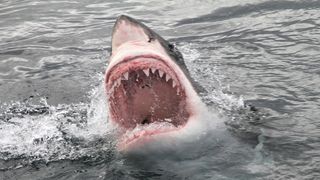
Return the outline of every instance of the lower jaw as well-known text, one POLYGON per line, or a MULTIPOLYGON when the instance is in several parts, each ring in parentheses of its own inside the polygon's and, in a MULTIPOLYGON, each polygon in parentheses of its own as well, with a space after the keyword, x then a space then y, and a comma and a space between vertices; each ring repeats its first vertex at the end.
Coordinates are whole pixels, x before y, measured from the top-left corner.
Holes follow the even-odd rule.
POLYGON ((151 128, 137 127, 134 129, 129 131, 129 130, 122 135, 117 145, 118 150, 124 152, 129 151, 133 149, 141 147, 150 142, 151 142, 156 139, 165 138, 165 136, 169 136, 171 134, 180 130, 183 126, 176 127, 165 124, 161 123, 163 124, 154 124, 150 126, 157 126, 157 128, 151 128))

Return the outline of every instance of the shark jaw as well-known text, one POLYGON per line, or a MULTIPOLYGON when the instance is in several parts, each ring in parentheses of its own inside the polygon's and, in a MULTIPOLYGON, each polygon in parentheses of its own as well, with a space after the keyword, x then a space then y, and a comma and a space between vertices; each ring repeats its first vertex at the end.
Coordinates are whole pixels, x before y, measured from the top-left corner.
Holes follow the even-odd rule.
POLYGON ((109 115, 113 123, 117 125, 120 129, 118 146, 119 150, 127 150, 134 146, 143 145, 145 142, 157 137, 163 138, 167 135, 178 132, 193 120, 198 114, 201 102, 191 83, 178 63, 168 53, 163 44, 163 39, 159 37, 154 38, 147 27, 126 16, 120 16, 115 24, 112 40, 112 53, 107 70, 106 69, 105 84, 107 93, 109 110, 109 115))

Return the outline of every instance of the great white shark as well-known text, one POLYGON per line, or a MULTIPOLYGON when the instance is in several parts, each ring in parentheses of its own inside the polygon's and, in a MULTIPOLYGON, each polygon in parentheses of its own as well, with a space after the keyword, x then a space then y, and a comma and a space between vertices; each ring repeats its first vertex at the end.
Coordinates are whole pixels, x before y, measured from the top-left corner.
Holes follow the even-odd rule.
POLYGON ((112 49, 105 75, 105 85, 107 96, 109 112, 109 117, 112 123, 116 125, 120 129, 118 146, 119 150, 127 150, 133 147, 140 146, 149 141, 156 139, 163 139, 174 136, 189 129, 198 121, 203 109, 205 106, 198 95, 199 87, 191 77, 181 54, 174 45, 170 43, 152 30, 142 23, 128 16, 122 15, 117 19, 113 28, 112 37, 112 49))

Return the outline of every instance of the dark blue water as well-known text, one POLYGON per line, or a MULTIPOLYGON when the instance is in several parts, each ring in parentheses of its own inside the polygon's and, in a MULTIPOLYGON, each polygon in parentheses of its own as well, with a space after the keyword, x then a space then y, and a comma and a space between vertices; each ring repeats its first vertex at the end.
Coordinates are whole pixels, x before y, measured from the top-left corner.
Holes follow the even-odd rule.
POLYGON ((178 179, 215 179, 219 180, 240 179, 320 179, 320 98, 320 1, 293 1, 249 0, 240 1, 200 0, 147 1, 143 2, 134 0, 122 1, 82 0, 30 1, 0 0, 0 179, 178 179), (112 25, 119 14, 127 14, 142 21, 165 38, 174 43, 184 55, 186 63, 193 77, 208 91, 200 95, 210 112, 204 119, 212 124, 196 140, 184 142, 183 146, 172 147, 168 150, 147 151, 142 154, 123 155, 115 150, 116 140, 113 136, 113 128, 108 121, 103 83, 103 76, 110 50, 112 25), (255 107, 251 109, 243 104, 249 104, 255 107))

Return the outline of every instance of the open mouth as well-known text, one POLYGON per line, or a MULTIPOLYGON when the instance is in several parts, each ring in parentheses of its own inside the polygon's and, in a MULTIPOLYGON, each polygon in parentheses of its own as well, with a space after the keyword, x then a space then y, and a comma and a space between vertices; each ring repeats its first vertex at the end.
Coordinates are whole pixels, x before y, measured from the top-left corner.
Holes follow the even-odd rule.
MULTIPOLYGON (((187 107, 186 96, 186 92, 179 79, 176 71, 167 65, 165 61, 158 57, 157 56, 144 56, 130 57, 113 66, 106 74, 106 84, 108 92, 109 104, 110 113, 114 122, 126 130, 134 130, 136 127, 147 126, 151 127, 150 124, 169 124, 173 127, 177 128, 183 126, 187 123, 190 114, 187 107)), ((158 129, 153 131, 149 129, 148 135, 162 131, 158 129)), ((167 130, 163 129, 162 132, 167 130)))

